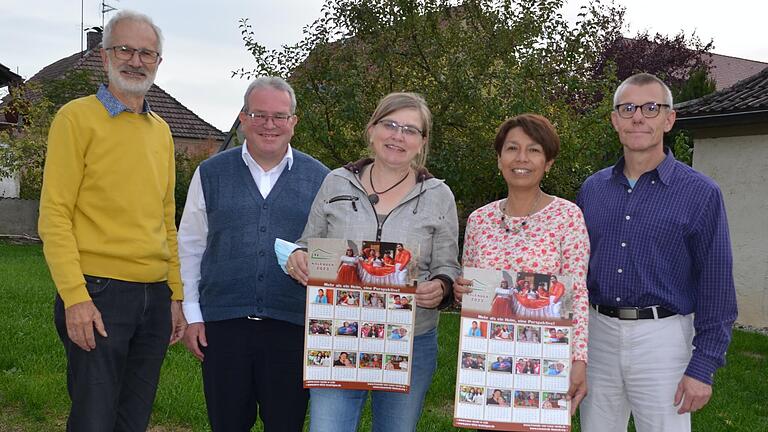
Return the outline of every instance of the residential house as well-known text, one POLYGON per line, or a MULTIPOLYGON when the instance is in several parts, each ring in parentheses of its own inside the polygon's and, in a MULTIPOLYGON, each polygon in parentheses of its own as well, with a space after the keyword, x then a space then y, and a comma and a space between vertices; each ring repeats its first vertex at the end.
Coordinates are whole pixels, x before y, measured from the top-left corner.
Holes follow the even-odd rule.
POLYGON ((676 105, 677 117, 676 127, 690 131, 693 135, 695 148, 693 160, 693 166, 716 181, 721 186, 727 208, 734 259, 734 271, 738 300, 740 323, 763 327, 768 326, 768 216, 768 131, 768 67, 760 72, 727 88, 695 100, 684 102, 676 105))
MULTIPOLYGON (((151 109, 161 116, 169 125, 177 151, 183 151, 189 154, 212 154, 220 147, 225 137, 224 133, 201 118, 154 83, 146 97, 151 109)), ((103 68, 99 50, 99 45, 101 41, 101 32, 88 32, 88 47, 85 51, 77 53, 59 60, 45 67, 28 80, 33 82, 63 78, 68 72, 84 70, 90 72, 98 83, 107 81, 103 68)))
MULTIPOLYGON (((0 198, 14 198, 19 196, 19 190, 20 186, 18 176, 11 177, 0 177, 0 198)), ((0 90, 23 82, 23 78, 13 72, 5 66, 0 63, 0 90)), ((6 122, 4 117, 0 117, 0 130, 13 126, 14 123, 6 122)), ((0 146, 4 146, 3 142, 0 142, 0 146)))

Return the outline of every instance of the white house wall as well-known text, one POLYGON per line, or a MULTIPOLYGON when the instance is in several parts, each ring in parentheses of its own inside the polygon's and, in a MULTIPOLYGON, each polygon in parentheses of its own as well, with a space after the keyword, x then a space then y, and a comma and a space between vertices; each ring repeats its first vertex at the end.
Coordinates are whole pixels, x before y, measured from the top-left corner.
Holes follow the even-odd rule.
POLYGON ((696 169, 714 179, 720 186, 723 193, 727 208, 734 259, 734 275, 738 300, 739 314, 738 323, 762 327, 768 326, 768 186, 768 135, 754 135, 750 136, 696 139, 693 164, 696 169))

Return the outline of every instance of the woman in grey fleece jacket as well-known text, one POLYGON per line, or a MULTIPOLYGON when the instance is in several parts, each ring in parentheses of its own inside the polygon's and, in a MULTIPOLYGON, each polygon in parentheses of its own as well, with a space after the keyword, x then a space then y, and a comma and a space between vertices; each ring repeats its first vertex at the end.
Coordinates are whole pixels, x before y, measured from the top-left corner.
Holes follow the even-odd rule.
MULTIPOLYGON (((331 172, 324 181, 313 203, 307 225, 298 243, 305 248, 309 238, 334 238, 391 242, 405 242, 419 245, 414 348, 411 361, 411 385, 409 394, 371 390, 374 431, 414 431, 420 416, 424 398, 436 369, 438 308, 451 303, 453 296, 453 279, 461 273, 458 261, 458 220, 453 194, 444 182, 433 177, 424 167, 428 149, 431 115, 423 99, 414 93, 393 93, 382 98, 367 125, 366 136, 374 157, 346 165, 331 172)), ((311 389, 311 431, 355 431, 369 391, 359 390, 311 389)), ((308 278, 306 253, 299 250, 291 255, 286 266, 292 277, 305 284, 308 278)))

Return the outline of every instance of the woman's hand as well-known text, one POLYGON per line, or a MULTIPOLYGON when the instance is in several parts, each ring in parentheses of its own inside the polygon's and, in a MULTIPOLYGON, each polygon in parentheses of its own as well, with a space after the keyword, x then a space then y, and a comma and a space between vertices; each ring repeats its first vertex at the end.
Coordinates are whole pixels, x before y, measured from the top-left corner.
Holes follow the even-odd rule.
POLYGON ((308 282, 308 265, 307 252, 297 248, 288 258, 286 265, 286 269, 289 275, 301 284, 306 286, 308 282))
POLYGON ((417 284, 416 291, 416 304, 423 308, 436 308, 442 301, 444 290, 442 281, 439 279, 435 279, 430 281, 424 281, 417 284))
POLYGON ((571 403, 570 414, 573 415, 581 401, 587 394, 586 363, 582 360, 577 360, 572 362, 570 376, 570 386, 566 397, 571 403))
POLYGON ((464 277, 460 276, 455 279, 453 287, 454 291, 454 297, 457 303, 461 303, 464 294, 472 292, 471 280, 465 279, 464 277))

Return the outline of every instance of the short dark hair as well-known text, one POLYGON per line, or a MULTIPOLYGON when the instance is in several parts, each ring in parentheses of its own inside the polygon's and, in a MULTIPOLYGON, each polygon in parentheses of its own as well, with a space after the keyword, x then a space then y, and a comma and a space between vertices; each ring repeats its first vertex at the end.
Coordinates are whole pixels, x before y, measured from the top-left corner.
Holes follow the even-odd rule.
POLYGON ((526 113, 508 119, 499 126, 494 142, 495 152, 500 156, 506 137, 510 130, 519 127, 534 141, 543 147, 545 157, 547 161, 555 159, 559 152, 560 148, 560 139, 553 125, 546 117, 536 114, 526 113))

